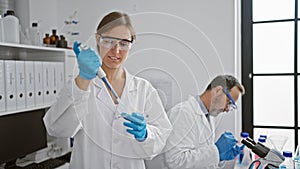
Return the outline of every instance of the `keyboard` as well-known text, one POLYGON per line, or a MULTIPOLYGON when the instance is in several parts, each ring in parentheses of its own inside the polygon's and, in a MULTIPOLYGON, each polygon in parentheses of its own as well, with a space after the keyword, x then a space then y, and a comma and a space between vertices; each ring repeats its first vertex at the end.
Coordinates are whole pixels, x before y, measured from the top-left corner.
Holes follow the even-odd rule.
POLYGON ((49 159, 40 163, 34 163, 22 168, 23 169, 53 169, 57 167, 61 166, 67 162, 59 159, 49 159))

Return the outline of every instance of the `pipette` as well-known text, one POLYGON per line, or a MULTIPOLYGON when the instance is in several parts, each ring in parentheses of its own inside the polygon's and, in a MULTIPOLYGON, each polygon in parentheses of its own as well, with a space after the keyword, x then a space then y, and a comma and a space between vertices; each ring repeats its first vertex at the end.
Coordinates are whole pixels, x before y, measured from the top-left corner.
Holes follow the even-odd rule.
MULTIPOLYGON (((112 93, 113 97, 114 96, 118 103, 117 112, 116 110, 115 118, 117 119, 123 116, 125 116, 127 115, 126 112, 128 112, 126 107, 124 103, 121 100, 118 95, 113 88, 107 79, 105 73, 101 67, 98 68, 97 76, 106 84, 108 88, 112 93), (125 113, 123 113, 124 111, 125 113), (121 114, 122 112, 122 116, 121 114)), ((76 135, 79 130, 83 128, 83 126, 81 122, 79 122, 79 124, 71 136, 72 138, 76 135)), ((87 50, 88 48, 88 46, 83 44, 79 44, 81 50, 87 50)))
MULTIPOLYGON (((106 77, 106 75, 102 68, 100 67, 99 66, 97 76, 106 84, 108 88, 112 93, 112 94, 115 98, 117 100, 119 108, 118 106, 119 109, 120 107, 122 112, 127 112, 127 110, 125 104, 123 103, 118 95, 109 82, 106 77)), ((86 45, 80 44, 80 48, 83 50, 87 50, 88 48, 88 46, 86 45)), ((116 117, 119 118, 121 117, 121 115, 119 111, 117 111, 116 117)))

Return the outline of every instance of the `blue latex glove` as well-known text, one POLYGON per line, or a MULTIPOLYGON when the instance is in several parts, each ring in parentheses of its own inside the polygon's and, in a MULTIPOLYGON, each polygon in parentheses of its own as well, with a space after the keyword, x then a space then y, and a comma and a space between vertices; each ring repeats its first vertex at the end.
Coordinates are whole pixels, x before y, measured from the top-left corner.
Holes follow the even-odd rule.
POLYGON ((101 58, 99 56, 93 49, 89 48, 86 50, 80 50, 80 43, 76 41, 75 41, 73 45, 73 49, 76 55, 78 63, 79 69, 79 76, 84 79, 89 80, 91 80, 96 77, 98 70, 98 69, 102 64, 101 58))
POLYGON ((232 133, 228 132, 224 132, 221 136, 217 141, 215 144, 219 152, 220 160, 222 161, 228 158, 226 153, 233 149, 237 142, 237 141, 234 137, 232 133))
POLYGON ((132 115, 125 113, 123 113, 121 114, 123 118, 129 121, 130 122, 124 122, 123 125, 128 127, 131 129, 126 129, 127 132, 133 135, 134 135, 135 139, 141 142, 145 140, 147 138, 147 134, 146 123, 142 114, 140 114, 133 112, 132 115))
POLYGON ((226 160, 231 160, 235 159, 235 158, 238 154, 242 153, 243 150, 245 145, 240 146, 236 145, 228 151, 221 154, 220 155, 220 159, 221 161, 226 160))

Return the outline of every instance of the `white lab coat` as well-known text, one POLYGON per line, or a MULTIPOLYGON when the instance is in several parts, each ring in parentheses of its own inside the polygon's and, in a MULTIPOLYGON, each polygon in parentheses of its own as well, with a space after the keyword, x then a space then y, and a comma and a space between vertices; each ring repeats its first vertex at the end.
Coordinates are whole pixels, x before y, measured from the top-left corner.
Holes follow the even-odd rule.
POLYGON ((164 157, 164 163, 171 169, 212 169, 217 168, 223 166, 224 162, 220 163, 218 150, 214 143, 215 139, 215 127, 214 123, 215 119, 211 116, 207 119, 204 113, 201 109, 199 104, 194 96, 189 96, 188 100, 178 104, 171 109, 168 113, 169 118, 173 127, 173 129, 167 142, 166 146, 164 150, 166 153, 161 155, 164 157))
POLYGON ((115 169, 145 169, 144 159, 150 159, 161 152, 170 133, 172 128, 164 110, 164 108, 157 92, 148 81, 134 76, 130 74, 126 70, 126 83, 122 94, 121 99, 130 110, 143 114, 147 123, 147 139, 141 143, 135 140, 134 136, 126 132, 127 127, 123 126, 124 118, 115 118, 116 106, 113 102, 102 80, 96 77, 90 85, 88 91, 79 90, 74 80, 67 84, 62 91, 60 96, 55 104, 49 109, 44 118, 44 123, 49 134, 58 137, 70 137, 74 132, 80 121, 82 125, 82 129, 78 131, 74 138, 74 144, 70 166, 71 169, 106 169, 110 168, 115 169))

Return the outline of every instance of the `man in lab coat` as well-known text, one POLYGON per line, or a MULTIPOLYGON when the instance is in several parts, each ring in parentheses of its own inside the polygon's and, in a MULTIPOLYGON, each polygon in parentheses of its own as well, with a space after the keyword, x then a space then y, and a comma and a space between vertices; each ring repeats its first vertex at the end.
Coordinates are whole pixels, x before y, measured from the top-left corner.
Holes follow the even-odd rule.
POLYGON ((157 157, 152 163, 159 163, 160 160, 159 168, 180 169, 211 169, 221 167, 224 160, 233 160, 242 150, 244 146, 240 146, 236 145, 237 141, 230 132, 225 132, 215 141, 215 117, 223 112, 233 111, 237 109, 236 101, 238 100, 240 94, 244 94, 244 88, 235 77, 228 75, 221 75, 214 78, 203 93, 201 95, 191 96, 185 101, 174 106, 168 113, 169 118, 173 126, 173 130, 168 138, 166 146, 164 150, 165 153, 157 157))

